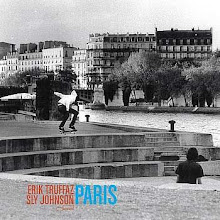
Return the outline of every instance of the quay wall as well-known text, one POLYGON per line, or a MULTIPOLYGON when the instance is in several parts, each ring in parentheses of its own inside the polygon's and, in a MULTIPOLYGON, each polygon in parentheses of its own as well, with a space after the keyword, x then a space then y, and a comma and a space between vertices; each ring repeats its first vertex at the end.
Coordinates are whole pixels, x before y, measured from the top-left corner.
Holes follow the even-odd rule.
POLYGON ((214 107, 176 107, 158 106, 148 106, 150 105, 144 106, 140 106, 106 106, 106 108, 104 108, 108 111, 116 111, 133 112, 137 112, 156 113, 183 113, 202 114, 220 114, 220 108, 214 107))

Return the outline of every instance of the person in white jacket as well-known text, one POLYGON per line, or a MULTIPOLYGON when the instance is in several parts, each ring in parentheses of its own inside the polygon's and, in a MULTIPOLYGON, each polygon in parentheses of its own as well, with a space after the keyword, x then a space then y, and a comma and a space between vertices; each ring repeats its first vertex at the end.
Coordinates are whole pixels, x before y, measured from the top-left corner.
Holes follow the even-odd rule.
POLYGON ((70 95, 65 95, 63 94, 58 92, 54 92, 55 95, 61 98, 60 99, 58 102, 58 110, 62 115, 62 121, 59 126, 59 129, 63 131, 64 130, 64 126, 66 122, 69 117, 70 114, 74 114, 73 115, 72 119, 69 125, 69 128, 75 130, 76 130, 75 126, 74 125, 77 118, 78 112, 78 106, 76 101, 77 95, 76 91, 74 90, 73 90, 70 95))

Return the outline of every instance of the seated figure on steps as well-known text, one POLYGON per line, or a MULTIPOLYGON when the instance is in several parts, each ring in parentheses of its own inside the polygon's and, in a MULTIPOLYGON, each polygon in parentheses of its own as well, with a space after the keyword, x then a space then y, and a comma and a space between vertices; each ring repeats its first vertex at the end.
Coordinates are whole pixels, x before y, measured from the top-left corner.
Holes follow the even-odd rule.
POLYGON ((177 183, 180 183, 201 184, 201 177, 204 176, 203 171, 203 170, 200 164, 196 163, 196 162, 198 158, 198 152, 196 148, 190 148, 187 153, 187 159, 186 161, 179 164, 175 172, 177 175, 177 183))

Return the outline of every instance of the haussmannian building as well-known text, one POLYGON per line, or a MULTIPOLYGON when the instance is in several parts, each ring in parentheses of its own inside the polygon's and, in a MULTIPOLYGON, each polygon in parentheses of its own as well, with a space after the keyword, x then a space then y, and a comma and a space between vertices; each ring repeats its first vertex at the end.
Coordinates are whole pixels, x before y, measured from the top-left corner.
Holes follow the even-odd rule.
POLYGON ((5 55, 1 60, 0 58, 0 85, 1 85, 3 80, 7 77, 7 60, 5 55))
POLYGON ((42 56, 42 52, 37 52, 37 51, 35 52, 30 52, 22 54, 19 54, 19 70, 23 72, 26 71, 39 70, 43 70, 43 63, 42 56))
POLYGON ((47 72, 51 71, 56 72, 60 70, 71 69, 72 67, 72 56, 74 55, 74 51, 78 48, 72 47, 68 47, 64 46, 60 45, 62 46, 51 48, 43 49, 42 51, 43 63, 43 67, 46 72, 47 72))
POLYGON ((7 63, 6 61, 7 67, 7 71, 9 75, 15 73, 13 72, 17 72, 19 69, 19 53, 17 52, 10 52, 12 53, 8 53, 7 56, 7 63))
POLYGON ((72 57, 74 52, 77 48, 71 46, 65 42, 59 41, 46 41, 44 42, 39 42, 38 44, 32 43, 24 44, 20 44, 20 46, 16 51, 13 44, 4 43, 4 42, 0 43, 0 53, 5 54, 0 61, 0 78, 1 82, 5 78, 19 71, 23 72, 26 71, 41 70, 39 71, 43 73, 50 72, 55 72, 60 70, 71 69, 72 65, 72 57), (1 48, 1 46, 2 45, 5 47, 1 48))
POLYGON ((78 50, 74 50, 74 53, 72 57, 72 69, 77 76, 77 84, 79 88, 87 88, 88 86, 88 82, 86 72, 86 64, 87 66, 86 57, 86 50, 84 49, 76 49, 78 50))
POLYGON ((181 59, 185 58, 202 59, 207 59, 211 56, 212 52, 212 28, 209 30, 194 30, 196 29, 188 30, 183 30, 173 29, 169 30, 159 31, 156 28, 156 34, 155 32, 156 38, 156 51, 160 54, 161 58, 172 59, 181 59))
POLYGON ((107 79, 108 75, 111 74, 114 68, 117 63, 121 63, 127 59, 132 52, 137 52, 142 50, 145 51, 155 51, 156 47, 155 34, 139 34, 141 33, 133 34, 111 34, 107 33, 101 34, 98 33, 94 34, 89 34, 89 41, 86 48, 87 50, 86 58, 87 62, 87 71, 88 79, 90 86, 98 84, 102 82, 107 79))

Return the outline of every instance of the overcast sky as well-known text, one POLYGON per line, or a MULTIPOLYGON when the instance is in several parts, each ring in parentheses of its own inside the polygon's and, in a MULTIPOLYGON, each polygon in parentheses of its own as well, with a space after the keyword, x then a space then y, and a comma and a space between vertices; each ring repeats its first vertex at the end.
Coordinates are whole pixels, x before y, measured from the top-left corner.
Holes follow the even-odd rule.
POLYGON ((213 49, 220 48, 220 0, 125 0, 0 0, 0 42, 16 43, 17 47, 20 43, 27 43, 31 42, 36 43, 40 41, 53 40, 60 40, 81 48, 85 48, 90 33, 138 33, 154 33, 156 27, 160 30, 166 30, 171 28, 184 29, 198 28, 201 29, 208 29, 213 28, 213 49))

